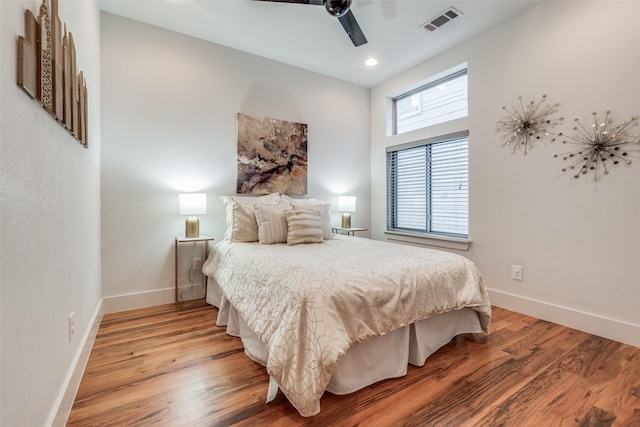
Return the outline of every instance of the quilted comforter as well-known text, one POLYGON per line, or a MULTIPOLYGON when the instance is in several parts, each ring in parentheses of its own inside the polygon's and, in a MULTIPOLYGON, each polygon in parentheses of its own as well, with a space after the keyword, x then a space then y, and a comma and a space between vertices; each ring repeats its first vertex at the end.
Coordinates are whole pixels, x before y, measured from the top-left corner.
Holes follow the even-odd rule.
POLYGON ((491 313, 489 299, 477 266, 464 257, 446 252, 347 236, 336 236, 324 243, 289 246, 285 244, 263 245, 256 243, 232 243, 226 240, 216 244, 203 268, 203 272, 217 281, 225 295, 268 349, 267 372, 302 416, 313 416, 320 411, 320 399, 339 360, 351 346, 436 314, 467 307, 477 310, 484 332, 488 332, 491 313))

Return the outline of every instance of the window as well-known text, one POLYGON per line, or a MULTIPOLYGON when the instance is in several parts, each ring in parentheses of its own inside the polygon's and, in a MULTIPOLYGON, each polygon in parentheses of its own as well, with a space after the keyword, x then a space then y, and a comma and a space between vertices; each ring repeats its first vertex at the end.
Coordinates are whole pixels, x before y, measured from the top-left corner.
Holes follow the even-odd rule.
POLYGON ((464 239, 468 238, 468 130, 454 134, 394 147, 387 148, 387 231, 404 232, 415 234, 429 234, 464 239))
POLYGON ((393 99, 393 134, 401 134, 409 131, 426 127, 467 116, 468 95, 467 84, 467 70, 465 69, 398 96, 393 99))

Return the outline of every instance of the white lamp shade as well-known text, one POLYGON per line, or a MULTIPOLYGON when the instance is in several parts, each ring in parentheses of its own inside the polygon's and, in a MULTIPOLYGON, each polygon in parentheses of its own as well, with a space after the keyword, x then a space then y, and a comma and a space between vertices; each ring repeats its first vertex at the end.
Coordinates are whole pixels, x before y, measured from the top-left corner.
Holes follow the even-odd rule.
POLYGON ((206 214, 207 212, 206 193, 191 193, 187 194, 179 194, 180 214, 183 215, 189 215, 206 214))
POLYGON ((339 196, 338 199, 338 211, 347 212, 355 212, 356 210, 356 197, 354 196, 339 196))

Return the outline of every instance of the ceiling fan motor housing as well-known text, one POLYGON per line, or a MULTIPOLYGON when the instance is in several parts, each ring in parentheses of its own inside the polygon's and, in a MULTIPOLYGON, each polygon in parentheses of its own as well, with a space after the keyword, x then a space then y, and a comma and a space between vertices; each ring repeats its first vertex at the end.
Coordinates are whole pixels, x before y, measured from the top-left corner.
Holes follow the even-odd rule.
POLYGON ((352 2, 352 0, 325 0, 324 4, 325 8, 329 14, 335 17, 342 17, 348 12, 352 2))

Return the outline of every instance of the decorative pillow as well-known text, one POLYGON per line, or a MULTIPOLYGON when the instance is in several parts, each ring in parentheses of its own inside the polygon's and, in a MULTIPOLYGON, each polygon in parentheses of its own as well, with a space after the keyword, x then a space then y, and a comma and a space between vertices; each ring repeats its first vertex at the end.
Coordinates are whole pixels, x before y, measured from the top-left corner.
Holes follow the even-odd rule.
POLYGON ((253 207, 257 223, 259 243, 264 244, 284 243, 287 242, 287 235, 288 229, 285 217, 285 211, 291 209, 291 205, 284 203, 277 205, 263 205, 257 204, 253 207))
POLYGON ((317 204, 319 205, 307 206, 296 206, 296 209, 301 210, 317 210, 320 214, 322 226, 323 240, 329 240, 333 237, 331 221, 329 210, 331 206, 330 204, 317 204))
POLYGON ((288 210, 284 212, 286 219, 288 229, 287 240, 286 238, 287 245, 294 245, 306 243, 323 243, 322 223, 320 218, 320 214, 319 210, 303 209, 300 210, 288 210))
POLYGON ((286 195, 280 195, 281 199, 286 202, 292 204, 295 208, 301 207, 305 207, 319 205, 324 203, 322 201, 314 198, 293 198, 286 195))
POLYGON ((268 204, 275 205, 281 203, 280 195, 276 192, 268 195, 258 197, 250 196, 221 196, 220 199, 226 206, 226 217, 227 229, 225 233, 224 238, 233 242, 249 242, 258 241, 258 229, 253 209, 253 205, 258 204, 268 204))

